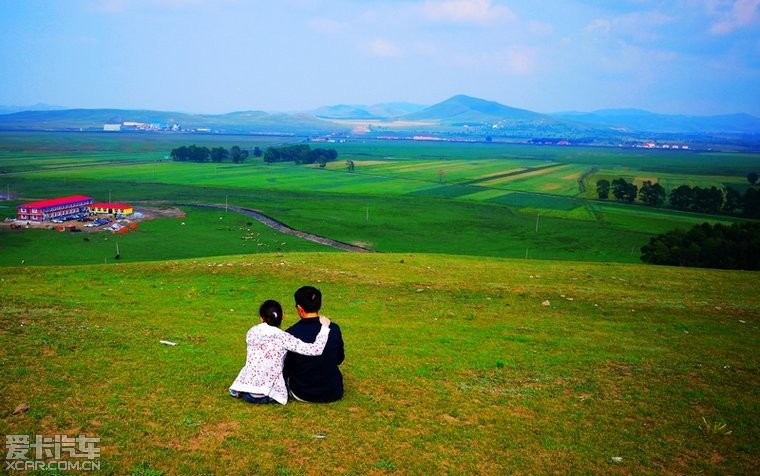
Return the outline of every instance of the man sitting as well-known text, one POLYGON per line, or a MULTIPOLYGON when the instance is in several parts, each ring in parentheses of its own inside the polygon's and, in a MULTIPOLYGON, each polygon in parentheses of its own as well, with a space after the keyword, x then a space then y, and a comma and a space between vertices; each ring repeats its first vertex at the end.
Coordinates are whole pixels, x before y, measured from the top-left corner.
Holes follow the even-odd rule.
MULTIPOLYGON (((342 398, 344 391, 342 375, 338 367, 344 360, 344 345, 340 328, 335 322, 331 322, 329 335, 327 343, 322 354, 318 356, 308 356, 287 352, 283 373, 291 396, 299 401, 321 403, 336 401, 342 398)), ((321 327, 319 320, 319 313, 322 298, 320 290, 310 286, 305 286, 298 289, 294 295, 296 307, 300 320, 286 331, 306 343, 313 343, 321 327)))

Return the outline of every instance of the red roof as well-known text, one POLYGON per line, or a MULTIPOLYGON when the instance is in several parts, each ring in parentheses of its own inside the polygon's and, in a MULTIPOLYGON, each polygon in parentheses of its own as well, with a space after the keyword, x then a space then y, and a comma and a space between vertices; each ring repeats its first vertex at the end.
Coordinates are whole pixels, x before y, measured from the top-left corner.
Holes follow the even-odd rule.
POLYGON ((44 208, 48 207, 64 205, 84 201, 90 201, 94 200, 90 197, 81 195, 74 195, 72 196, 62 197, 32 202, 24 204, 18 206, 18 208, 44 208))
POLYGON ((122 209, 120 210, 132 208, 132 206, 124 204, 103 202, 94 203, 88 206, 91 208, 97 208, 118 209, 122 209))

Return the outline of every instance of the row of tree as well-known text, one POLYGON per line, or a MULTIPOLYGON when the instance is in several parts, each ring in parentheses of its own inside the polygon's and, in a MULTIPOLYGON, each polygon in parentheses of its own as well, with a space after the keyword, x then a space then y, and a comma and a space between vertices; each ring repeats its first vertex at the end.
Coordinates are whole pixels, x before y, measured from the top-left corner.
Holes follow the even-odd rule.
POLYGON ((237 146, 233 146, 228 150, 222 147, 215 147, 210 149, 204 146, 197 146, 194 144, 190 146, 183 146, 173 149, 170 155, 172 160, 182 162, 195 162, 199 163, 208 162, 220 163, 230 159, 234 163, 243 163, 249 156, 249 152, 237 146))
POLYGON ((266 163, 281 162, 287 162, 291 161, 297 164, 311 164, 318 163, 320 167, 325 167, 328 162, 337 160, 338 154, 335 149, 323 149, 321 148, 311 149, 309 145, 303 144, 295 145, 277 147, 269 147, 264 151, 263 158, 266 163))
POLYGON ((651 238, 648 244, 642 247, 641 261, 653 264, 726 269, 760 270, 760 223, 747 222, 728 226, 721 224, 711 225, 707 223, 695 226, 687 231, 679 229, 651 238))
POLYGON ((744 216, 755 218, 760 217, 760 191, 753 186, 747 189, 743 195, 730 187, 720 189, 714 186, 710 187, 691 187, 687 185, 682 185, 672 190, 669 195, 661 185, 647 180, 643 182, 640 190, 636 184, 626 182, 622 177, 611 182, 604 179, 597 181, 597 192, 600 199, 607 199, 611 193, 617 200, 632 203, 638 198, 640 202, 653 207, 660 207, 664 205, 667 197, 669 206, 677 210, 690 211, 701 213, 724 213, 733 214, 740 210, 744 216))

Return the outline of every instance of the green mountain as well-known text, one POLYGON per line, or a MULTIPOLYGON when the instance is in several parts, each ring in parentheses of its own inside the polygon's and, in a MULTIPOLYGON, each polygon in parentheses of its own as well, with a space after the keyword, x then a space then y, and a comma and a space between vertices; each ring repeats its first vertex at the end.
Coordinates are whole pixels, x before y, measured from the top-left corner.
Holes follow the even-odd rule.
POLYGON ((102 109, 69 109, 50 111, 25 111, 0 116, 0 130, 79 130, 94 131, 103 130, 106 124, 118 124, 126 128, 153 130, 172 130, 224 133, 266 133, 301 134, 308 135, 342 131, 342 127, 307 114, 272 114, 260 111, 241 111, 218 115, 192 114, 187 113, 146 110, 102 109))
POLYGON ((544 123, 557 123, 557 120, 549 116, 527 110, 506 106, 499 103, 463 95, 458 95, 444 101, 417 112, 405 115, 401 119, 416 121, 434 121, 444 124, 473 123, 481 124, 486 123, 495 123, 502 121, 544 123))

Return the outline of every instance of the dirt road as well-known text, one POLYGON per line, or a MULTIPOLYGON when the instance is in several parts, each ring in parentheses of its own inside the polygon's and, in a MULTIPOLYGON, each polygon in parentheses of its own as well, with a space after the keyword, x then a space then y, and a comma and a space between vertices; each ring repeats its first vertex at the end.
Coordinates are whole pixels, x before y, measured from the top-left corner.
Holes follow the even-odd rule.
POLYGON ((280 232, 289 235, 297 237, 345 251, 356 252, 373 252, 370 250, 362 247, 349 244, 317 235, 293 229, 282 223, 259 212, 250 209, 234 206, 230 206, 210 204, 187 204, 193 206, 231 210, 253 218, 267 226, 280 232))

